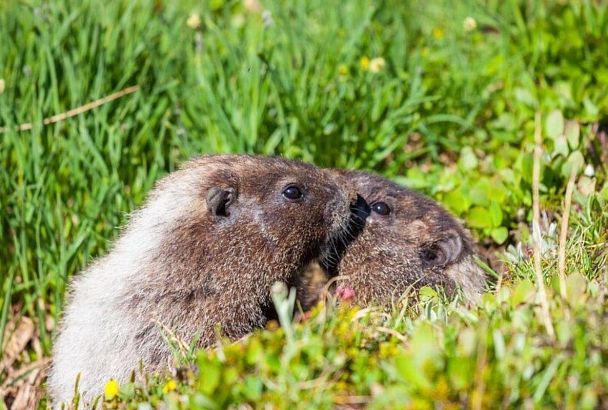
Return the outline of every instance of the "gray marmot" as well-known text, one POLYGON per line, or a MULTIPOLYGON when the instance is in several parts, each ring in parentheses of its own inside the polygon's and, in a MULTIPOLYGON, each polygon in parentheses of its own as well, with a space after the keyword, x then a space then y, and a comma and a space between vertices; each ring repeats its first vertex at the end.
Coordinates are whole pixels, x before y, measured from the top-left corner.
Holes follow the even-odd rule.
MULTIPOLYGON (((436 202, 416 192, 398 185, 384 178, 362 172, 334 170, 340 175, 347 179, 366 200, 371 209, 361 233, 345 248, 338 266, 321 262, 328 276, 340 275, 340 279, 333 288, 339 296, 347 297, 362 305, 373 304, 387 305, 412 288, 427 286, 443 289, 449 294, 459 288, 467 300, 477 300, 486 286, 485 274, 475 261, 476 248, 467 230, 436 202)), ((317 300, 326 281, 313 269, 309 269, 298 287, 299 293, 298 297, 304 309, 311 307, 317 300)))
POLYGON ((276 158, 228 155, 199 157, 159 181, 142 208, 133 214, 125 230, 107 255, 96 261, 74 280, 70 287, 69 301, 54 348, 53 361, 48 383, 55 404, 72 399, 77 373, 81 374, 79 389, 85 402, 99 393, 110 378, 124 380, 143 363, 146 371, 161 371, 170 363, 170 350, 163 336, 163 328, 187 343, 195 340, 200 348, 215 343, 218 324, 223 335, 235 340, 265 324, 271 304, 271 287, 278 280, 292 285, 296 277, 311 260, 318 257, 328 263, 337 256, 331 253, 348 234, 354 209, 362 200, 339 176, 303 163, 276 158))

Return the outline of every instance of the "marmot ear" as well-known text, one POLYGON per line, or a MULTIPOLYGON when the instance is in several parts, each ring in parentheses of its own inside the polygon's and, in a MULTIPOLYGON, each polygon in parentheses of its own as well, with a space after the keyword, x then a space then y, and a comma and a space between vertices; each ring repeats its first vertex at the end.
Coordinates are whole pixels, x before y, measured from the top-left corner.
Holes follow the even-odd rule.
POLYGON ((421 253, 421 256, 424 262, 432 266, 446 266, 458 260, 463 250, 463 241, 460 235, 455 231, 449 231, 448 236, 438 241, 431 244, 423 249, 421 253))
POLYGON ((206 201, 208 209, 213 216, 217 216, 226 217, 230 215, 228 208, 233 202, 236 198, 236 191, 232 188, 217 187, 213 187, 208 190, 206 201))

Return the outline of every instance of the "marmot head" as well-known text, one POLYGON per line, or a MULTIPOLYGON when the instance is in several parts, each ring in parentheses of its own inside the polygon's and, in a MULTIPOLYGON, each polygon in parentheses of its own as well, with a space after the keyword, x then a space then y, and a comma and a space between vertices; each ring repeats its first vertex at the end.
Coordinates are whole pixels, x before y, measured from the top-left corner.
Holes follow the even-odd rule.
MULTIPOLYGON (((237 239, 249 248, 253 260, 257 259, 255 253, 264 250, 273 255, 272 264, 300 265, 317 256, 328 262, 336 259, 337 245, 348 240, 353 229, 352 225, 357 215, 357 206, 366 206, 353 187, 332 173, 304 163, 279 158, 251 157, 238 156, 236 162, 232 155, 226 164, 219 156, 213 171, 201 186, 205 198, 207 223, 218 236, 230 238, 229 243, 237 239)), ((195 162, 189 166, 197 166, 195 162)))
POLYGON ((343 254, 337 271, 332 273, 342 275, 345 279, 338 282, 338 290, 345 289, 361 304, 374 303, 386 304, 411 289, 423 286, 441 287, 449 293, 457 288, 461 288, 467 298, 473 298, 483 290, 484 274, 475 262, 475 247, 467 231, 448 213, 433 200, 380 177, 360 172, 346 171, 335 171, 351 182, 369 204, 371 211, 359 236, 351 243, 343 254))

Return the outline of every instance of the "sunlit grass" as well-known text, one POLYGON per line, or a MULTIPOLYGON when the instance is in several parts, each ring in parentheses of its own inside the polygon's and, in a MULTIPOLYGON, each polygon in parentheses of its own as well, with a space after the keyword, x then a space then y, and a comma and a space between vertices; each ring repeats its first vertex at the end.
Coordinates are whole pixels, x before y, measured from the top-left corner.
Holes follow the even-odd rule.
MULTIPOLYGON (((533 281, 530 240, 534 115, 541 113, 543 146, 540 188, 543 241, 543 272, 549 288, 551 312, 559 339, 560 325, 577 329, 594 326, 605 310, 607 203, 606 169, 608 146, 595 132, 608 111, 608 10, 596 1, 532 2, 321 1, 201 1, 188 0, 50 1, 0 2, 0 277, 0 339, 8 323, 24 316, 34 319, 40 349, 29 346, 18 362, 34 361, 50 353, 69 278, 106 250, 131 212, 160 177, 191 156, 209 152, 241 152, 284 155, 322 165, 373 170, 433 196, 471 227, 482 245, 498 250, 507 267, 497 275, 498 289, 478 309, 445 304, 434 297, 408 312, 398 310, 369 326, 365 315, 356 316, 363 325, 348 337, 338 334, 340 322, 358 314, 350 312, 326 315, 295 327, 297 348, 317 352, 309 372, 284 357, 284 330, 265 332, 232 347, 225 359, 202 355, 199 363, 217 363, 226 391, 208 391, 191 375, 187 403, 227 404, 233 402, 315 405, 410 404, 436 397, 454 406, 486 407, 491 399, 508 405, 548 406, 560 397, 592 406, 606 404, 606 376, 592 356, 560 356, 563 345, 545 344, 533 301, 511 306, 506 300, 527 291, 527 279, 533 281), (407 347, 418 326, 422 335, 439 335, 433 351, 441 360, 427 378, 433 389, 410 387, 396 357, 417 355, 407 347), (557 257, 563 196, 572 165, 579 166, 567 240, 566 272, 573 290, 587 305, 559 300, 557 257), (270 343, 261 367, 285 360, 295 365, 256 379, 240 350, 259 342, 270 343), (80 107, 133 85, 140 90, 58 123, 43 125, 44 119, 80 107), (505 340, 503 356, 497 355, 498 333, 533 347, 528 371, 505 340), (462 386, 449 378, 454 365, 487 368, 462 386), (455 354, 462 333, 486 342, 481 359, 477 343, 466 356, 455 354), (343 348, 353 358, 328 365, 326 359, 343 348), (516 335, 520 318, 526 317, 529 334, 516 335), (32 124, 32 130, 17 131, 21 124, 32 124)), ((563 339, 605 362, 601 327, 586 334, 573 334, 563 339)), ((137 397, 170 401, 178 394, 162 380, 137 397)))

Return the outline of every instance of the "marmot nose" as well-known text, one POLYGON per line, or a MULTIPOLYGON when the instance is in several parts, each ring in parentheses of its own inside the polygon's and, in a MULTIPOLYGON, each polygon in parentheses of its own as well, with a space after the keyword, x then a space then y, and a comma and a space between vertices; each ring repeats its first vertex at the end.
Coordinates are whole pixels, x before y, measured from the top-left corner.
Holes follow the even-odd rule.
POLYGON ((351 203, 350 207, 351 213, 355 216, 359 218, 363 221, 369 216, 371 212, 371 208, 369 205, 361 195, 357 194, 355 200, 351 203))

